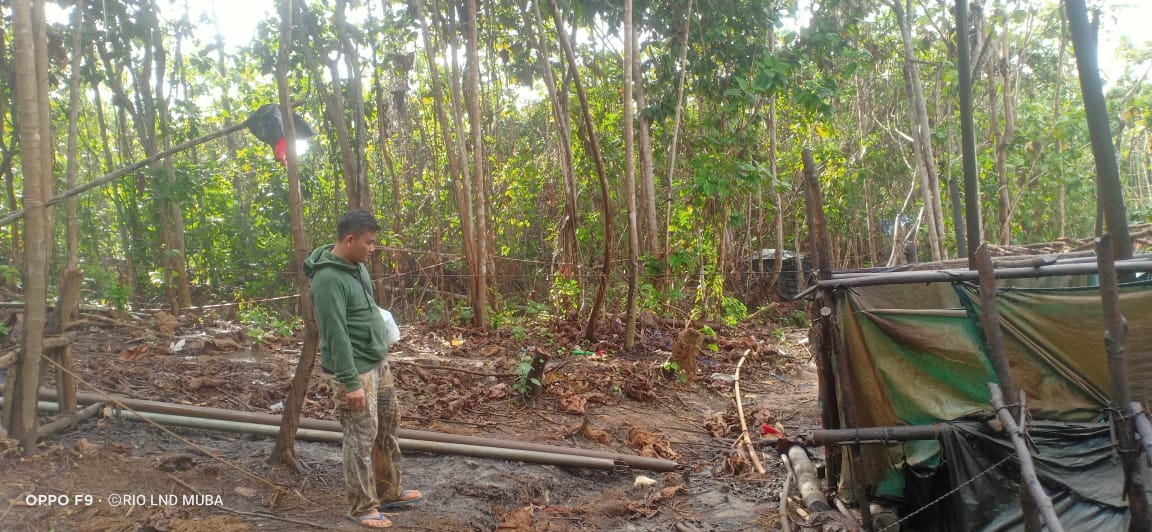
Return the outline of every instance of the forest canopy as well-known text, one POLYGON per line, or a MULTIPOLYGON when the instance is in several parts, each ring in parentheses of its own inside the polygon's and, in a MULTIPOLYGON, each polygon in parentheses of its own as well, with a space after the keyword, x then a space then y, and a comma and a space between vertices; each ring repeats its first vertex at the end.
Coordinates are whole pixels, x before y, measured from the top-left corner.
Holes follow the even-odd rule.
MULTIPOLYGON (((774 249, 807 252, 801 152, 810 149, 819 168, 835 268, 881 266, 908 259, 938 260, 958 257, 951 208, 963 187, 955 20, 951 2, 832 0, 637 1, 627 15, 622 2, 596 0, 410 1, 308 0, 270 3, 252 38, 240 46, 227 44, 220 19, 235 16, 222 1, 209 11, 166 0, 49 3, 47 28, 51 197, 153 157, 156 161, 55 205, 51 219, 51 280, 73 265, 83 270, 85 302, 123 308, 168 310, 288 297, 298 292, 291 226, 290 179, 270 146, 241 126, 259 107, 279 103, 275 77, 282 5, 293 9, 287 68, 294 109, 317 135, 300 143, 298 163, 305 236, 311 246, 333 240, 336 221, 348 208, 369 208, 383 223, 373 276, 392 305, 424 317, 496 326, 512 312, 570 314, 588 309, 599 285, 610 310, 621 311, 629 272, 637 273, 636 305, 658 315, 738 321, 769 300, 782 272, 759 271, 774 249), (226 128, 234 131, 163 157, 164 151, 226 128)), ((1092 235, 1097 227, 1095 169, 1068 26, 1059 1, 972 1, 964 35, 972 54, 973 102, 983 238, 1002 247, 1092 235)), ((1152 47, 1120 39, 1105 77, 1106 98, 1129 222, 1152 222, 1149 67, 1152 47)), ((15 86, 20 71, 10 25, 0 26, 0 170, 5 188, 0 218, 23 211, 25 185, 15 86)), ((5 225, 0 243, 0 287, 6 300, 22 297, 24 223, 18 217, 5 225)), ((1107 38, 1123 11, 1096 1, 1100 35, 1107 38)), ((241 312, 293 312, 288 298, 281 306, 240 305, 241 312)), ((11 21, 11 2, 0 2, 0 17, 11 21)))

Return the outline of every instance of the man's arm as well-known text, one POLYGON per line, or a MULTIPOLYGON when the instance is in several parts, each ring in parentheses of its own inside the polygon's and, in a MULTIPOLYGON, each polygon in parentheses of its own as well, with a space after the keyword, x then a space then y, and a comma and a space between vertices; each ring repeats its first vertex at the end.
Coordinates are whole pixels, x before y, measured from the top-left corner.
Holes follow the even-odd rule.
POLYGON ((361 388, 359 374, 353 362, 353 352, 347 329, 347 295, 338 281, 329 275, 318 275, 314 280, 311 292, 318 326, 323 342, 328 348, 334 367, 330 368, 334 373, 337 380, 342 383, 347 393, 361 388))

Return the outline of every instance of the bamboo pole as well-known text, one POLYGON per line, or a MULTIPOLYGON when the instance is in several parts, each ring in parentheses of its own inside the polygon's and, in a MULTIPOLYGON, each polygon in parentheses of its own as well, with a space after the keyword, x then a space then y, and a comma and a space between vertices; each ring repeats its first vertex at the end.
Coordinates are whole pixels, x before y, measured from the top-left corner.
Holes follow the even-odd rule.
POLYGON ((1063 528, 1058 518, 1051 501, 1040 483, 1028 448, 1022 435, 1023 431, 1006 409, 999 385, 992 383, 986 383, 990 392, 992 405, 996 408, 997 415, 1010 437, 1020 464, 1021 483, 1030 495, 1046 526, 1050 532, 1063 532, 1063 528))

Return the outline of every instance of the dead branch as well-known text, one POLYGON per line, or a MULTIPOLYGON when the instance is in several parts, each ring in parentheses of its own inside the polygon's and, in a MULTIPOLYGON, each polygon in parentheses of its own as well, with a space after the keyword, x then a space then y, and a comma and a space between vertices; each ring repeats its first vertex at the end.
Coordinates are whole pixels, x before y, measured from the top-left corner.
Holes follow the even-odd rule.
POLYGON ((1028 448, 1022 435, 1022 431, 1004 403, 999 384, 989 382, 987 385, 991 395, 991 403, 996 409, 997 416, 1005 428, 1010 437, 1020 464, 1021 481, 1032 496, 1033 502, 1040 513, 1049 531, 1056 532, 1063 532, 1063 528, 1058 518, 1051 501, 1040 483, 1028 448))
POLYGON ((742 405, 742 399, 740 393, 740 373, 742 365, 751 350, 749 349, 744 352, 736 367, 734 385, 734 394, 740 422, 742 429, 742 433, 738 441, 746 447, 756 471, 762 475, 766 472, 761 462, 758 457, 758 452, 750 438, 742 405))

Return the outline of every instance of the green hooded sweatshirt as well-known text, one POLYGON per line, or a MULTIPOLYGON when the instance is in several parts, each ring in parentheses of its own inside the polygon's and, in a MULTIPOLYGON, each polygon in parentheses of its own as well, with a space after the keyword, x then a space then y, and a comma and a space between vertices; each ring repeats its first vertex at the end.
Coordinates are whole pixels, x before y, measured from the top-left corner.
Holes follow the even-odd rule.
POLYGON ((320 337, 321 365, 342 383, 347 393, 362 388, 359 375, 377 367, 384 359, 388 351, 385 339, 385 324, 375 303, 367 269, 361 264, 352 264, 332 253, 334 243, 316 248, 303 263, 304 273, 312 280, 311 291, 320 337))

